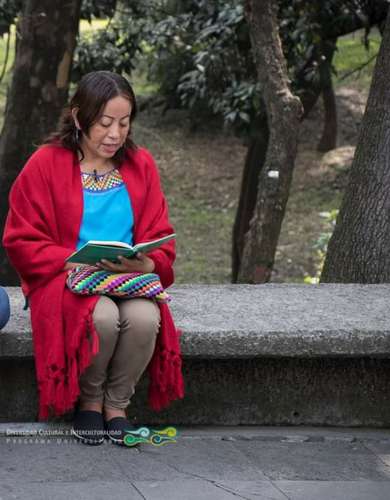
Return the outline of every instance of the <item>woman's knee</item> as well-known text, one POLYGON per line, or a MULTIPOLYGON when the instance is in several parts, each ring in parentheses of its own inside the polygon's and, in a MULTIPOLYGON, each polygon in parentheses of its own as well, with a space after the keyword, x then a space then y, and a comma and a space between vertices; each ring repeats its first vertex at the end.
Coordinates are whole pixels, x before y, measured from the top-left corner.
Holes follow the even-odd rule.
POLYGON ((138 299, 130 299, 119 305, 121 325, 122 330, 130 330, 133 337, 137 339, 140 343, 145 343, 156 337, 158 333, 160 324, 160 313, 158 305, 150 299, 136 298, 138 299))
POLYGON ((101 296, 96 304, 93 314, 93 320, 95 327, 98 332, 100 337, 102 340, 109 339, 118 335, 120 328, 120 319, 118 307, 113 300, 105 296, 101 296))

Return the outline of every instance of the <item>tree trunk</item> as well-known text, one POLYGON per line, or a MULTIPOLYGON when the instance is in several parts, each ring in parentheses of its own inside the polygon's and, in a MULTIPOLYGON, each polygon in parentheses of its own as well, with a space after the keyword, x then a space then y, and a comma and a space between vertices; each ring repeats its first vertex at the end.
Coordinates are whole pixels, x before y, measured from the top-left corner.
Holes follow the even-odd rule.
POLYGON ((374 72, 368 100, 362 123, 354 159, 351 167, 349 182, 341 205, 334 232, 329 242, 328 249, 320 281, 325 282, 362 283, 386 283, 390 281, 390 144, 389 138, 390 124, 390 11, 389 11, 382 41, 374 72))
POLYGON ((258 193, 254 215, 251 221, 249 230, 245 236, 244 249, 238 277, 238 282, 251 283, 260 283, 269 281, 273 264, 276 246, 288 198, 297 147, 298 132, 300 117, 303 111, 300 100, 291 93, 288 83, 287 69, 278 32, 276 13, 277 6, 270 0, 259 1, 247 0, 245 4, 245 13, 250 30, 251 41, 259 80, 262 87, 270 133, 264 167, 260 173, 258 193), (261 256, 257 250, 262 249, 261 256))
MULTIPOLYGON (((254 213, 259 185, 259 176, 264 164, 268 145, 269 131, 265 113, 258 116, 254 127, 257 132, 256 136, 251 138, 246 157, 243 173, 238 207, 233 228, 232 247, 232 282, 236 283, 238 279, 238 275, 242 257, 244 245, 244 238, 245 234, 249 229, 249 225, 254 213)), ((296 76, 297 86, 300 90, 303 113, 300 120, 305 119, 315 105, 323 89, 323 83, 321 79, 308 82, 305 77, 305 72, 318 58, 315 52, 307 61, 305 65, 297 72, 296 76)), ((336 42, 326 47, 333 47, 332 50, 327 52, 327 58, 331 63, 336 46, 336 42)), ((262 249, 260 247, 257 252, 261 253, 262 249)), ((274 245, 276 250, 277 240, 274 245)), ((280 236, 276 232, 275 237, 280 236)))
MULTIPOLYGON (((237 283, 244 247, 244 239, 245 235, 249 229, 250 222, 254 214, 259 186, 259 177, 264 165, 268 146, 269 134, 269 130, 265 112, 257 117, 255 126, 256 136, 251 138, 246 156, 241 183, 239 202, 234 221, 232 239, 232 283, 237 283)), ((320 86, 316 87, 312 86, 303 92, 301 99, 304 109, 302 119, 306 117, 317 101, 321 90, 320 86)), ((276 240, 275 249, 277 244, 276 240)))
POLYGON ((269 132, 266 114, 264 113, 257 116, 255 127, 256 132, 256 137, 252 137, 247 151, 241 184, 241 189, 239 199, 239 204, 237 210, 233 227, 232 250, 232 282, 236 283, 238 279, 238 274, 241 264, 242 255, 244 247, 244 237, 249 228, 250 221, 252 218, 256 204, 259 179, 259 175, 265 160, 268 144, 269 136, 269 132))
POLYGON ((325 60, 321 62, 319 69, 322 92, 324 108, 324 127, 321 139, 317 147, 318 151, 326 152, 335 148, 337 144, 337 111, 336 100, 332 80, 331 68, 333 55, 336 45, 336 40, 334 43, 330 42, 326 42, 326 47, 323 48, 322 54, 325 58, 325 60))
MULTIPOLYGON (((0 227, 2 232, 8 207, 8 195, 11 185, 34 148, 47 134, 55 128, 61 111, 67 99, 70 73, 78 28, 81 0, 26 0, 18 25, 19 37, 18 41, 12 82, 7 101, 5 119, 0 139, 0 227)), ((18 284, 17 277, 8 262, 3 247, 0 251, 0 279, 3 284, 18 284)))

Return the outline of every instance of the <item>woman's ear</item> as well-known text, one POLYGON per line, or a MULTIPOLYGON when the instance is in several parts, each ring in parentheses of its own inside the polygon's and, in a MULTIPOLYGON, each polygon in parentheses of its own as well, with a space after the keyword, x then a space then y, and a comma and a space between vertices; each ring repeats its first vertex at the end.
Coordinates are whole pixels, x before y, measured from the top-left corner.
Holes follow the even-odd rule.
POLYGON ((79 110, 80 109, 76 107, 71 110, 71 112, 72 116, 75 123, 75 125, 80 131, 81 129, 81 128, 77 118, 77 114, 79 110))

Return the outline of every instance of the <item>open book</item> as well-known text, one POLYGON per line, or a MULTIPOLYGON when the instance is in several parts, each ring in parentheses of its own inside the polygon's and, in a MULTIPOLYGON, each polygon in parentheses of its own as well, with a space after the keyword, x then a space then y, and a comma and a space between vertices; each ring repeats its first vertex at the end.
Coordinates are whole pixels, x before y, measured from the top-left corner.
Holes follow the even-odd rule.
POLYGON ((92 265, 98 262, 102 259, 105 259, 115 263, 120 263, 117 256, 121 255, 126 258, 133 258, 137 252, 146 253, 151 250, 159 247, 168 241, 176 237, 175 232, 169 235, 146 243, 139 243, 133 246, 127 244, 122 242, 114 241, 98 241, 90 240, 78 250, 69 256, 65 262, 83 263, 92 265))

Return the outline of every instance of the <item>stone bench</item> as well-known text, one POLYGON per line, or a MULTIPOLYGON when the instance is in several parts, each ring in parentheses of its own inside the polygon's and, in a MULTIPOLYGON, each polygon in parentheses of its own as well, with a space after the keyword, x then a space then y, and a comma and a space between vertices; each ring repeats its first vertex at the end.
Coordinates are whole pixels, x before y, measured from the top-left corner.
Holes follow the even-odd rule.
MULTIPOLYGON (((167 410, 156 413, 149 410, 146 404, 147 376, 142 377, 129 409, 130 416, 136 416, 137 422, 152 425, 176 424, 181 425, 207 424, 246 425, 294 425, 389 426, 390 420, 390 285, 323 284, 319 285, 279 284, 259 285, 177 285, 170 290, 173 299, 171 305, 176 324, 183 332, 182 339, 183 367, 186 389, 186 399, 174 402, 167 410)), ((11 287, 6 289, 10 295, 12 312, 11 320, 0 334, 0 421, 32 421, 36 419, 37 401, 29 313, 23 310, 24 300, 19 288, 11 287)))

